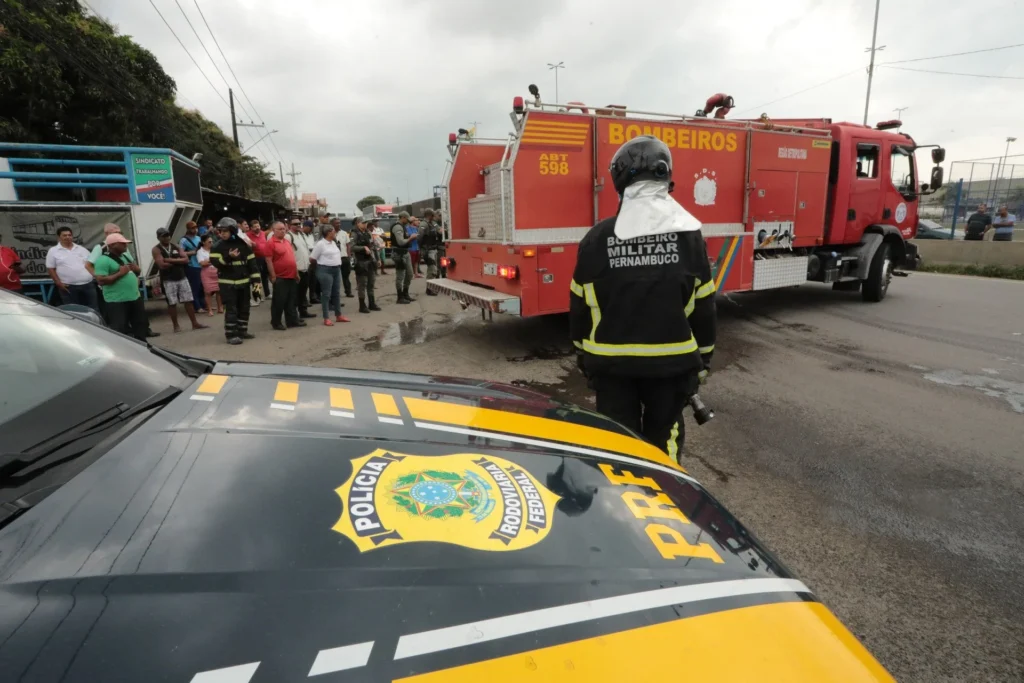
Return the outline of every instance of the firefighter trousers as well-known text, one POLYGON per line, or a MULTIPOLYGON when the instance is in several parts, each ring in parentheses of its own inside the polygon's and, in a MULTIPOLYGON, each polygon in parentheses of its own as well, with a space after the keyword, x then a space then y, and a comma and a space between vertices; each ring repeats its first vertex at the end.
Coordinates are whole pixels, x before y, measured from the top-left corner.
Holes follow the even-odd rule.
POLYGON ((658 377, 624 377, 602 374, 591 378, 596 392, 596 411, 629 428, 666 453, 678 463, 685 439, 682 411, 690 395, 694 393, 697 386, 696 377, 682 376, 658 377))
POLYGON ((224 323, 225 327, 225 335, 227 339, 240 338, 247 333, 250 310, 251 284, 235 285, 220 283, 219 287, 225 311, 224 323))

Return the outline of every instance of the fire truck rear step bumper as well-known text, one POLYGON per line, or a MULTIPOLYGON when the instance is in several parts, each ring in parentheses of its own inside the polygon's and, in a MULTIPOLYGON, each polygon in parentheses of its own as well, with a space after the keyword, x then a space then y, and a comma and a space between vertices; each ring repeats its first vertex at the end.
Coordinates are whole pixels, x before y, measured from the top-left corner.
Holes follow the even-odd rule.
POLYGON ((516 315, 521 315, 521 302, 519 297, 453 280, 452 279, 431 279, 426 282, 427 290, 447 295, 467 306, 476 306, 488 311, 516 315))

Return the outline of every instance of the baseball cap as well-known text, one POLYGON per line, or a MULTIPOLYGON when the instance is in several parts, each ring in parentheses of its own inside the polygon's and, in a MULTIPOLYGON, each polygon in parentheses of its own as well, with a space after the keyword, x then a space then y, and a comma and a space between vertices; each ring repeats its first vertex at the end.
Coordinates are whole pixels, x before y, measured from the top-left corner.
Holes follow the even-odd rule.
POLYGON ((132 240, 129 240, 119 233, 113 233, 108 235, 107 235, 104 241, 107 246, 117 243, 130 244, 132 240))
POLYGON ((156 236, 159 238, 165 236, 169 236, 170 234, 169 230, 165 228, 159 228, 156 232, 156 236))
POLYGON ((312 227, 314 226, 314 222, 310 219, 306 219, 303 223, 304 226, 312 227))

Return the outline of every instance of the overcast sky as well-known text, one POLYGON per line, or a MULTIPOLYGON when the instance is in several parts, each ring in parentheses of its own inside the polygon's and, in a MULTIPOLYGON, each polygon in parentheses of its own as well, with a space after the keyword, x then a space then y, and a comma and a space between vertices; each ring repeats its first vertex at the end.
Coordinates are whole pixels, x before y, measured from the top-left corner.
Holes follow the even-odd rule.
MULTIPOLYGON (((332 212, 353 212, 356 200, 370 193, 421 200, 440 182, 448 133, 479 120, 478 135, 499 137, 508 134, 511 99, 536 82, 546 100, 554 101, 554 78, 545 63, 563 61, 566 68, 559 73, 559 99, 598 105, 614 103, 644 110, 691 114, 714 92, 727 92, 738 104, 731 116, 819 117, 862 121, 874 0, 720 0, 700 3, 682 0, 304 0, 197 0, 254 107, 272 130, 283 161, 301 171, 300 189, 328 198, 332 212), (850 75, 773 104, 768 103, 844 74, 850 75)), ((904 129, 921 144, 939 142, 948 148, 948 161, 1002 155, 1007 135, 1021 138, 1010 153, 1024 153, 1024 47, 973 55, 901 64, 910 68, 1018 78, 993 79, 876 69, 869 118, 870 123, 895 117, 894 107, 903 107, 904 129)), ((1024 4, 1009 0, 882 0, 878 63, 1024 43, 1024 4)), ((97 12, 154 53, 177 83, 180 104, 198 109, 230 134, 229 111, 146 0, 87 0, 97 12)), ((224 98, 228 92, 174 0, 153 0, 224 98)), ((200 17, 195 0, 178 0, 228 80, 234 83, 200 17)), ((277 173, 277 153, 261 144, 261 149, 277 173)), ((252 141, 241 132, 244 147, 252 141)))

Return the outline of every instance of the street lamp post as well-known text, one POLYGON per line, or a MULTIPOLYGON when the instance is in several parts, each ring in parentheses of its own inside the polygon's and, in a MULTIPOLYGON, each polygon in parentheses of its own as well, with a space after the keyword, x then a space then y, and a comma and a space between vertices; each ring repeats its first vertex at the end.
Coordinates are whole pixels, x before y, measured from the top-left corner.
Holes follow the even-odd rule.
MULTIPOLYGON (((897 113, 897 119, 902 121, 902 112, 910 108, 908 107, 896 107, 893 111, 897 113)), ((901 127, 900 125, 897 129, 898 132, 900 132, 901 127)))
POLYGON ((248 154, 248 152, 253 150, 259 143, 270 135, 280 132, 277 130, 270 130, 258 139, 251 145, 246 149, 244 153, 248 154))
MULTIPOLYGON (((998 179, 999 173, 1005 173, 1006 168, 1006 163, 1008 156, 1009 147, 1011 143, 1016 142, 1017 138, 1008 136, 1006 139, 1006 145, 1003 156, 1000 162, 1000 170, 997 174, 996 179, 996 183, 998 183, 998 179)), ((1008 181, 1008 190, 1012 188, 1012 177, 1008 181)))
POLYGON ((560 62, 554 64, 550 63, 547 64, 549 70, 554 70, 555 74, 555 103, 557 104, 560 102, 558 92, 558 70, 565 68, 564 62, 560 61, 560 62))

